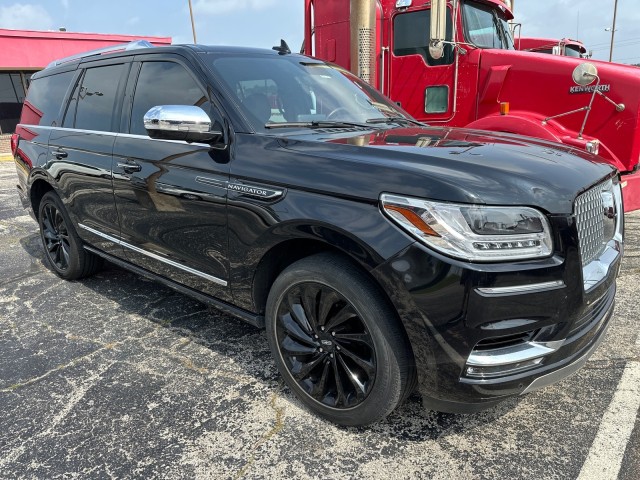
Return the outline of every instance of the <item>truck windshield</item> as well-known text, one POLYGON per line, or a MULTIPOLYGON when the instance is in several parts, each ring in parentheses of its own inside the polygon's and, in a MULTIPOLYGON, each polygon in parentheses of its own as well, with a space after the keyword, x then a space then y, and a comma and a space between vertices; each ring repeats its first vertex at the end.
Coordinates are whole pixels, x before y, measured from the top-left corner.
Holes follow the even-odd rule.
POLYGON ((367 84, 345 70, 306 57, 295 55, 277 55, 262 54, 235 56, 216 56, 212 54, 205 56, 208 66, 228 91, 229 98, 233 100, 256 131, 288 126, 295 128, 324 125, 334 122, 338 127, 356 124, 368 125, 400 120, 413 121, 411 117, 367 84))
POLYGON ((468 42, 482 48, 501 49, 514 49, 514 43, 506 20, 504 16, 494 8, 486 5, 471 1, 465 1, 463 8, 464 23, 468 42))
POLYGON ((565 50, 565 55, 571 57, 582 58, 583 54, 581 47, 577 45, 566 45, 565 50))

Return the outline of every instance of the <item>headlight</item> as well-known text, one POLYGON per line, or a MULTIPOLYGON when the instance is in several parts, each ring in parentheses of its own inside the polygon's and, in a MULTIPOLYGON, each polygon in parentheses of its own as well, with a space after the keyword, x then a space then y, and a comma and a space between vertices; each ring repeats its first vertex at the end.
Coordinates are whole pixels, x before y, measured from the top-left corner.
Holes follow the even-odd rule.
POLYGON ((405 230, 430 247, 447 255, 465 260, 487 262, 529 259, 550 256, 553 250, 550 226, 545 216, 535 209, 524 207, 500 207, 446 203, 425 200, 389 194, 381 194, 381 208, 387 216, 405 230))

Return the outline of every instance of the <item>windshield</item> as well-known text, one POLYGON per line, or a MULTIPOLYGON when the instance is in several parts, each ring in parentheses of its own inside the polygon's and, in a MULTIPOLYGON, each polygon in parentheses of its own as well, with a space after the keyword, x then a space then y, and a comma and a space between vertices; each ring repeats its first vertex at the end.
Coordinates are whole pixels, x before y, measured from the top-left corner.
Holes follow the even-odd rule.
POLYGON ((566 45, 565 50, 565 55, 571 57, 581 58, 583 54, 581 47, 576 45, 566 45))
POLYGON ((464 5, 463 11, 465 27, 468 42, 482 48, 503 49, 514 50, 514 44, 508 24, 503 15, 499 15, 497 10, 485 5, 471 1, 466 1, 464 5))
POLYGON ((233 99, 257 132, 270 128, 283 127, 289 124, 308 124, 334 122, 346 122, 364 124, 399 117, 411 119, 409 115, 368 85, 346 71, 305 57, 294 55, 255 55, 218 56, 208 55, 208 66, 224 84, 233 99))

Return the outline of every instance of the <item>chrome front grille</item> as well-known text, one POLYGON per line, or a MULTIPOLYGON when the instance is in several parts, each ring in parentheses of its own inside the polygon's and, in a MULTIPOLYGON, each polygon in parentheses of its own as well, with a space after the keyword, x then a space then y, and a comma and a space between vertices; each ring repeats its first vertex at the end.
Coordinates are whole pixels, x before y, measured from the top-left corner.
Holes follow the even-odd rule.
POLYGON ((602 254, 607 244, 615 235, 617 219, 617 206, 614 201, 613 182, 609 180, 580 195, 575 201, 575 214, 582 262, 582 266, 586 266, 602 254))

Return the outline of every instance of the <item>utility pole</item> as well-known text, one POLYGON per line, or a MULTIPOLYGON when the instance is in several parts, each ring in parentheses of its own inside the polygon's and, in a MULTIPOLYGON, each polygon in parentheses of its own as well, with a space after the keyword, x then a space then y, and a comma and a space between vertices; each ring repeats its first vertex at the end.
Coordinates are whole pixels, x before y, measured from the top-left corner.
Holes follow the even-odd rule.
POLYGON ((614 9, 613 24, 611 30, 611 38, 610 53, 609 62, 612 62, 614 45, 614 40, 616 28, 616 24, 617 10, 618 0, 615 0, 614 9))
POLYGON ((193 37, 194 44, 197 44, 197 39, 193 13, 192 2, 191 0, 188 0, 191 22, 193 37))

